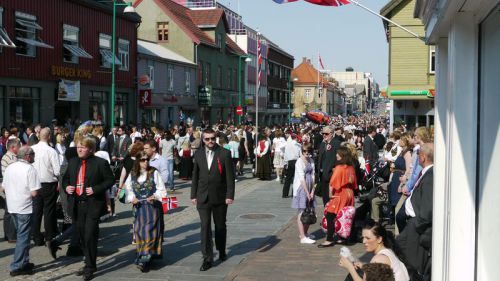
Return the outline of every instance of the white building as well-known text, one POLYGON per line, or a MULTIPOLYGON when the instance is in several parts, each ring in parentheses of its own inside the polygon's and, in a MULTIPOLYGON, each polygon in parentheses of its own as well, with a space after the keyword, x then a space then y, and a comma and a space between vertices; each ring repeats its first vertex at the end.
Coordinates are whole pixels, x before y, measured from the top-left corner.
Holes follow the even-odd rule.
POLYGON ((487 281, 500 280, 500 268, 497 260, 500 249, 497 236, 500 232, 500 187, 498 175, 500 168, 500 35, 500 0, 418 0, 415 9, 415 15, 423 20, 425 26, 426 44, 435 44, 437 63, 436 75, 435 120, 435 160, 432 265, 432 279, 441 281, 470 280, 487 281))

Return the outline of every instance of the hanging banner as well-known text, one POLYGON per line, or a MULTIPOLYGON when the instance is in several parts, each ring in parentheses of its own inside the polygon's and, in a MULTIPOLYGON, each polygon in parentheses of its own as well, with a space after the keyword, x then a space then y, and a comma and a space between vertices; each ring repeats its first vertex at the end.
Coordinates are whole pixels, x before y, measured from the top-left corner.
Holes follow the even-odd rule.
POLYGON ((65 101, 74 101, 79 102, 80 100, 80 81, 74 81, 61 79, 59 83, 58 92, 58 100, 65 101))
POLYGON ((148 90, 140 90, 139 92, 140 104, 142 107, 147 106, 151 106, 152 102, 152 93, 151 89, 146 89, 148 90))

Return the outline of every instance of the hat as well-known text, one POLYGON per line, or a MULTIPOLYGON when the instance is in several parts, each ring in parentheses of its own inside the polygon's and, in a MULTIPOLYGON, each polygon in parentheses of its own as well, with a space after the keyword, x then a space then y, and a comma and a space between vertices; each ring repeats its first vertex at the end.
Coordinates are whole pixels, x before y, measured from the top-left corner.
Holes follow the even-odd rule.
POLYGON ((332 133, 333 130, 332 129, 330 126, 325 126, 324 128, 323 126, 322 133, 332 133))

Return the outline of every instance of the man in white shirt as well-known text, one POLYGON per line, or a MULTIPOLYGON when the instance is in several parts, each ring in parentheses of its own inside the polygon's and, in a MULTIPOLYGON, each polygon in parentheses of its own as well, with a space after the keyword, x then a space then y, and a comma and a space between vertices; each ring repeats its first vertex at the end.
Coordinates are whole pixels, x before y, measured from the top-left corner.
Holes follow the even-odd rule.
POLYGON ((37 172, 42 188, 39 193, 34 199, 33 206, 33 238, 36 246, 40 246, 45 245, 44 238, 40 231, 42 216, 44 219, 45 239, 48 241, 52 240, 57 234, 56 205, 58 194, 57 190, 58 178, 60 174, 60 164, 58 154, 55 149, 49 145, 51 135, 50 130, 47 126, 40 131, 40 140, 38 144, 31 147, 35 153, 35 159, 33 165, 37 172))
MULTIPOLYGON (((6 144, 7 150, 6 154, 2 157, 1 162, 1 166, 2 174, 5 175, 6 168, 11 164, 17 161, 17 154, 21 146, 21 143, 19 139, 15 138, 13 139, 9 139, 6 144)), ((13 219, 8 211, 8 206, 6 206, 4 215, 4 219, 3 223, 5 240, 11 243, 16 243, 16 236, 17 236, 13 219)))
POLYGON ((33 210, 33 199, 37 194, 41 187, 37 173, 35 169, 31 164, 34 160, 35 155, 33 149, 27 146, 20 148, 17 156, 19 161, 10 164, 7 168, 4 175, 3 187, 5 188, 7 203, 17 231, 16 244, 13 261, 10 266, 10 275, 13 276, 33 274, 33 270, 34 264, 29 262, 29 256, 31 221, 33 210))
POLYGON ((284 160, 286 164, 287 162, 286 175, 282 193, 282 198, 286 198, 289 197, 290 186, 293 181, 295 172, 295 166, 296 162, 300 157, 301 150, 301 146, 296 140, 296 136, 293 132, 289 136, 285 145, 284 154, 284 160))

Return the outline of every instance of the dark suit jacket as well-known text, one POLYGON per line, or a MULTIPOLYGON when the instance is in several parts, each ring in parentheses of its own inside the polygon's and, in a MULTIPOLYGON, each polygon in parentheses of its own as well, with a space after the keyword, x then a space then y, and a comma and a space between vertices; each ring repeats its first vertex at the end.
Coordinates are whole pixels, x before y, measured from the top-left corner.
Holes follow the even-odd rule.
POLYGON ((423 176, 418 185, 416 186, 410 199, 416 215, 414 218, 409 219, 408 223, 403 232, 398 237, 397 241, 403 252, 406 260, 406 265, 413 270, 423 271, 426 259, 429 258, 429 254, 431 250, 432 240, 432 219, 433 197, 433 168, 431 167, 423 176))
POLYGON ((319 156, 318 161, 318 171, 320 176, 320 180, 324 182, 329 182, 330 179, 333 173, 333 169, 336 164, 336 154, 338 149, 341 145, 341 140, 337 137, 333 137, 329 143, 321 142, 318 152, 319 156))
POLYGON ((110 156, 113 156, 114 146, 115 141, 114 140, 115 136, 113 134, 109 134, 107 137, 106 147, 106 151, 108 152, 110 156))
POLYGON ((113 145, 114 148, 112 156, 116 156, 118 158, 122 157, 125 158, 128 154, 128 149, 132 142, 131 138, 130 138, 127 134, 122 142, 121 147, 119 138, 117 141, 119 141, 113 145))
POLYGON ((191 194, 191 199, 197 199, 198 206, 209 203, 212 204, 220 204, 225 203, 225 199, 234 199, 235 187, 233 166, 230 151, 223 148, 217 145, 214 150, 214 156, 210 168, 208 167, 206 153, 206 147, 201 148, 194 154, 194 159, 191 194), (219 162, 220 164, 221 172, 219 169, 219 162))
MULTIPOLYGON (((88 197, 85 192, 82 195, 78 200, 88 200, 89 212, 90 216, 95 219, 99 218, 103 209, 105 206, 105 191, 114 184, 114 176, 107 161, 91 155, 87 160, 84 184, 84 188, 89 187, 93 187, 94 194, 88 197)), ((68 167, 66 172, 63 178, 62 185, 64 189, 68 186, 76 186, 78 174, 82 163, 80 158, 76 157, 69 160, 68 167)), ((77 198, 76 192, 70 195, 68 193, 68 215, 72 217, 75 221, 75 209, 77 198)))
POLYGON ((370 164, 373 165, 377 162, 379 158, 378 151, 378 147, 371 137, 367 135, 365 138, 363 146, 363 156, 365 160, 370 161, 370 164))
POLYGON ((37 144, 39 140, 38 139, 35 133, 32 133, 28 138, 28 143, 26 143, 30 146, 37 144))

